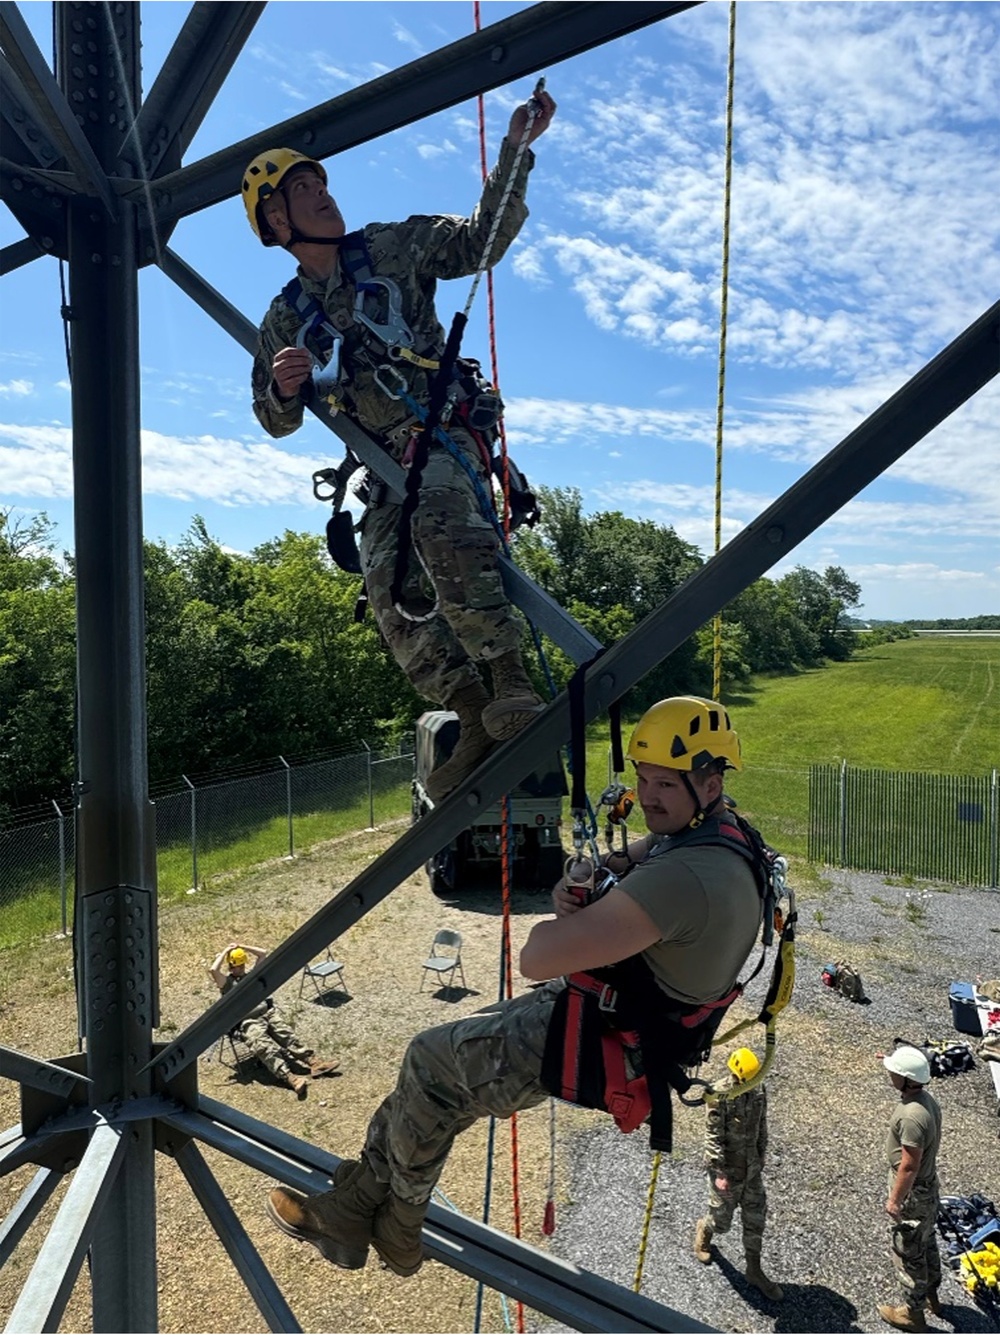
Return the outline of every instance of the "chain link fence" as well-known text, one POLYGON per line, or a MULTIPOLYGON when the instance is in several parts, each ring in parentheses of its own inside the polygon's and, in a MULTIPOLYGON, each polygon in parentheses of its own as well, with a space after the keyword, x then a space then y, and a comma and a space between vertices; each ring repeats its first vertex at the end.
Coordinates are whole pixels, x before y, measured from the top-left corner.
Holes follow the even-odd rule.
MULTIPOLYGON (((151 794, 155 815, 158 894, 165 900, 202 888, 219 875, 278 857, 291 857, 326 840, 406 816, 410 810, 414 752, 411 742, 390 753, 360 752, 297 760, 282 757, 252 768, 188 777, 154 787, 151 794)), ((0 823, 0 947, 71 929, 75 886, 75 826, 72 796, 41 806, 15 811, 0 823)))
POLYGON ((985 776, 962 776, 856 769, 845 764, 812 766, 810 774, 809 860, 850 868, 995 889, 1000 885, 1000 787, 997 769, 985 776))

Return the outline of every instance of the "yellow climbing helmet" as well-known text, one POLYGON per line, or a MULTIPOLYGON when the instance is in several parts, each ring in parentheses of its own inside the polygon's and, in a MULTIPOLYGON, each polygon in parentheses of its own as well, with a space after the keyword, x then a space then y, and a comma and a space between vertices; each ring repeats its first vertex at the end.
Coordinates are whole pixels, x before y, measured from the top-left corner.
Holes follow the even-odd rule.
POLYGON ((248 961, 248 956, 246 951, 240 947, 236 947, 229 952, 228 961, 230 967, 245 967, 248 961))
POLYGON ((751 1049, 744 1047, 734 1051, 727 1060, 729 1069, 738 1081, 742 1082, 753 1078, 760 1069, 760 1061, 756 1055, 751 1049))
POLYGON ((242 184, 242 196, 248 219, 254 232, 265 246, 273 246, 279 244, 260 215, 260 205, 278 189, 287 175, 294 167, 307 166, 317 173, 325 186, 328 182, 327 173, 320 162, 290 148, 275 148, 260 154, 251 161, 244 174, 242 184))
POLYGON ((691 696, 679 696, 662 700, 647 710, 633 730, 626 756, 635 763, 645 762, 682 771, 695 771, 715 760, 724 759, 727 768, 742 769, 741 750, 738 736, 732 728, 728 713, 722 705, 712 700, 691 696))

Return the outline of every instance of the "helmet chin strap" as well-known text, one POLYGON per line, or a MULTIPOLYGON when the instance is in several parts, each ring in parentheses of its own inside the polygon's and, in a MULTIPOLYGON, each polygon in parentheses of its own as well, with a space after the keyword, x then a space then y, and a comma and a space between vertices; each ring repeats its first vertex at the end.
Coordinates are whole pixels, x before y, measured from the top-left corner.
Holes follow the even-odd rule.
POLYGON ((721 797, 716 799, 707 810, 703 807, 698 793, 691 781, 687 772, 681 771, 682 781, 696 808, 694 816, 688 824, 688 829, 698 829, 704 821, 720 803, 721 797))
POLYGON ((290 251, 295 244, 326 245, 339 246, 342 238, 322 237, 309 237, 293 228, 291 235, 288 241, 282 247, 290 251))

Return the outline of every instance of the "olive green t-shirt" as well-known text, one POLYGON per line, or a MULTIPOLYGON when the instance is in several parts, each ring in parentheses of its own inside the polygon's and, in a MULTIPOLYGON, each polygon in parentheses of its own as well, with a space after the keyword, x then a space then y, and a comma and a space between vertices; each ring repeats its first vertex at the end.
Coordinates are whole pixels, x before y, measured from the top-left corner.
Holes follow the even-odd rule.
POLYGON ((888 1165, 889 1191, 893 1188, 897 1170, 901 1160, 903 1146, 920 1150, 922 1155, 915 1181, 916 1187, 929 1185, 936 1179, 936 1159, 941 1137, 941 1113, 939 1104, 927 1090, 923 1089, 913 1100, 897 1105, 890 1120, 885 1143, 885 1152, 888 1165))
POLYGON ((641 953, 667 995, 686 1003, 699 1003, 717 999, 730 991, 755 944, 763 907, 750 864, 740 855, 723 847, 703 846, 676 850, 653 856, 633 869, 621 882, 619 888, 644 909, 662 934, 661 940, 641 953))

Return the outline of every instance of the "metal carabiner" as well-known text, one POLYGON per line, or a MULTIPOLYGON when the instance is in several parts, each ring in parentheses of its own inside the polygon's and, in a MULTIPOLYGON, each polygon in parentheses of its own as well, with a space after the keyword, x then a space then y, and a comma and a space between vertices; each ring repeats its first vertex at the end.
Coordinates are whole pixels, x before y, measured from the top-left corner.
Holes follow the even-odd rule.
POLYGON ((311 379, 316 392, 323 399, 332 393, 339 381, 340 377, 343 336, 326 321, 320 320, 318 316, 302 325, 296 337, 296 347, 304 349, 309 352, 312 362, 311 379), (307 345, 306 340, 313 334, 324 330, 332 339, 332 349, 325 365, 307 345))
POLYGON ((412 347, 415 339, 402 314, 402 299, 399 287, 390 279, 374 276, 357 285, 353 315, 355 319, 371 331, 387 348, 402 347, 412 347), (365 296, 379 288, 383 289, 386 295, 387 315, 386 323, 382 324, 368 316, 364 310, 365 296))
POLYGON ((374 369, 373 378, 380 389, 391 399, 397 401, 401 399, 402 395, 408 391, 409 385, 405 377, 395 366, 385 363, 374 369), (396 377, 400 392, 394 392, 381 378, 383 371, 396 377))

